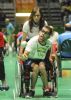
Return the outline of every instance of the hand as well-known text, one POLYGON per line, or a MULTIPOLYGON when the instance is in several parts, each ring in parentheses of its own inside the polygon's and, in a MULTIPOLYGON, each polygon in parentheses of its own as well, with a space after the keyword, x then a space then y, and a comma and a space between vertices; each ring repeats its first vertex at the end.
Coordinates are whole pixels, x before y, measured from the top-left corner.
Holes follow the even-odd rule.
POLYGON ((19 56, 17 57, 19 61, 23 59, 21 58, 23 57, 19 56))
POLYGON ((51 58, 49 58, 49 60, 53 65, 53 59, 51 58))
POLYGON ((51 54, 49 58, 49 59, 52 64, 55 59, 55 54, 51 54))
POLYGON ((55 56, 55 54, 51 54, 51 58, 52 58, 54 62, 55 59, 56 54, 55 56))

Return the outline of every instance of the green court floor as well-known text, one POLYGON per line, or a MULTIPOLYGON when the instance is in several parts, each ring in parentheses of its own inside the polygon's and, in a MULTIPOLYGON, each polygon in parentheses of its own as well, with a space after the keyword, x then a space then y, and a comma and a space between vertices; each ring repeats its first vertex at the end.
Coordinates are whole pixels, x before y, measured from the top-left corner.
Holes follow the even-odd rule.
MULTIPOLYGON (((36 90, 35 97, 30 99, 33 100, 71 100, 71 77, 67 76, 69 77, 66 77, 58 78, 58 97, 56 98, 50 97, 52 98, 43 98, 42 93, 42 83, 40 78, 39 77, 36 85, 36 90)), ((16 60, 16 56, 13 56, 11 53, 8 57, 7 55, 4 60, 5 62, 6 75, 7 81, 10 87, 9 91, 0 91, 0 100, 14 100, 13 91, 15 87, 15 72, 16 60)), ((14 99, 16 100, 27 100, 24 98, 17 97, 17 98, 14 99)), ((63 64, 66 63, 65 61, 63 64)))

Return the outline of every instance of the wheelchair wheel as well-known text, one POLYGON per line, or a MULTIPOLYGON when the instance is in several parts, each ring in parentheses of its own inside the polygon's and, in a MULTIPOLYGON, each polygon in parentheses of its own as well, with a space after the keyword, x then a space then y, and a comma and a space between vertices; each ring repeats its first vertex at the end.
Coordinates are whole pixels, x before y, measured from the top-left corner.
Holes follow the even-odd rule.
POLYGON ((17 62, 17 65, 15 69, 15 92, 14 90, 15 94, 16 97, 20 96, 21 88, 21 69, 20 64, 21 63, 17 62))
POLYGON ((53 91, 52 89, 53 93, 53 96, 57 97, 58 89, 58 77, 56 71, 56 61, 54 61, 53 64, 53 77, 52 81, 53 91))

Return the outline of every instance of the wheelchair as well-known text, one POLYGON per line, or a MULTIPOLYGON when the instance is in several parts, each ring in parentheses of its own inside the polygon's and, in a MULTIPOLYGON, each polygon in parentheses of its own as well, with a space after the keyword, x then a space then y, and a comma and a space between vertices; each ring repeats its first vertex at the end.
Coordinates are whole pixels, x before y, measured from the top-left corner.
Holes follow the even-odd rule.
POLYGON ((24 78, 24 71, 23 62, 22 61, 20 62, 17 61, 16 63, 15 70, 15 86, 13 92, 13 94, 14 100, 17 98, 15 97, 21 97, 23 93, 23 97, 24 97, 25 91, 24 78))
MULTIPOLYGON (((24 68, 24 63, 19 63, 19 62, 17 62, 16 71, 15 73, 17 74, 15 76, 17 76, 15 77, 15 89, 13 93, 14 93, 14 98, 21 96, 20 97, 25 97, 25 92, 27 91, 25 90, 25 76, 24 76, 25 68, 24 68)), ((55 60, 53 61, 52 65, 50 62, 49 65, 48 65, 48 62, 49 60, 47 60, 47 65, 46 66, 47 68, 46 68, 46 71, 47 71, 47 76, 48 76, 48 82, 51 82, 52 83, 52 86, 51 86, 52 88, 50 92, 52 93, 52 96, 57 97, 57 93, 58 93, 58 76, 57 76, 57 72, 56 71, 57 70, 57 61, 55 60), (50 74, 50 69, 49 66, 52 66, 52 78, 50 74), (47 65, 48 65, 48 66, 47 65)), ((50 51, 48 52, 48 57, 49 57, 50 51)))
MULTIPOLYGON (((25 92, 26 94, 25 86, 24 73, 25 70, 23 66, 25 64, 17 62, 17 68, 15 74, 15 88, 13 92, 14 98, 19 97, 24 97, 25 99, 25 92)), ((51 78, 50 71, 50 67, 47 71, 47 75, 49 79, 48 78, 48 82, 51 82, 52 84, 51 88, 52 86, 51 93, 52 91, 52 96, 57 97, 58 89, 58 79, 56 71, 56 61, 54 61, 52 65, 53 70, 52 68, 53 73, 52 71, 52 76, 51 78)))

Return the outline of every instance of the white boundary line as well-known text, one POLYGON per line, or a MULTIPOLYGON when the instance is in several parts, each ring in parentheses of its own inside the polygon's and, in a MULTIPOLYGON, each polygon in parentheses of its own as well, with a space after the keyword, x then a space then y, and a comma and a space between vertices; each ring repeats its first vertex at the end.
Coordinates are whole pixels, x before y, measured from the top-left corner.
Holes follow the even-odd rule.
POLYGON ((65 91, 63 90, 71 91, 71 89, 57 89, 63 91, 61 90, 65 91))

